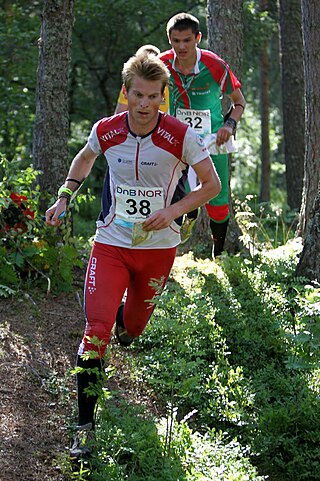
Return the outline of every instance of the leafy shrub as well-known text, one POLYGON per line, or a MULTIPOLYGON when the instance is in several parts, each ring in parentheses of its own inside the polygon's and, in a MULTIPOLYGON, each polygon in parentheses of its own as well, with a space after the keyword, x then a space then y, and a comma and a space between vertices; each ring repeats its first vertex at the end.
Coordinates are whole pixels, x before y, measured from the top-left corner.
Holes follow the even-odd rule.
POLYGON ((293 277, 299 245, 289 243, 284 247, 262 252, 259 265, 254 259, 224 256, 219 262, 203 261, 192 262, 191 255, 176 260, 178 265, 165 291, 159 300, 152 320, 141 338, 135 344, 139 355, 134 357, 135 378, 149 386, 159 397, 177 408, 177 420, 195 409, 196 413, 188 423, 188 428, 202 436, 213 430, 227 432, 230 439, 238 439, 242 446, 251 446, 250 459, 266 474, 283 481, 317 480, 320 466, 318 447, 320 432, 317 420, 320 408, 319 397, 319 285, 305 285, 305 280, 293 277))
POLYGON ((46 226, 38 209, 40 193, 36 180, 39 173, 30 166, 21 170, 18 162, 9 162, 1 155, 0 160, 0 170, 3 174, 3 179, 0 183, 1 195, 0 206, 0 296, 7 296, 13 294, 22 288, 27 288, 32 283, 48 291, 52 288, 55 293, 72 289, 73 271, 74 266, 82 267, 79 251, 71 235, 71 229, 70 216, 58 232, 46 226), (23 202, 21 206, 15 201, 16 197, 22 198, 23 202))

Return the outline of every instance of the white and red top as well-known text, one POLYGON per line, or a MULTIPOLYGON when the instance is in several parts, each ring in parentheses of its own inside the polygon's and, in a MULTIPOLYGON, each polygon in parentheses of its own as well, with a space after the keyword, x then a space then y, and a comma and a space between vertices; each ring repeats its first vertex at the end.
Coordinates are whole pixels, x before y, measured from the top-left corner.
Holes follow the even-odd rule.
MULTIPOLYGON (((88 140, 90 148, 97 154, 103 153, 107 160, 108 167, 104 183, 102 195, 102 211, 97 222, 97 228, 95 240, 102 243, 121 247, 132 248, 132 239, 133 225, 138 222, 142 222, 154 211, 168 206, 182 198, 181 188, 178 184, 187 166, 192 166, 205 159, 209 154, 200 136, 191 128, 175 118, 159 112, 159 120, 154 130, 145 136, 139 137, 129 130, 126 111, 117 115, 101 119, 93 127, 88 140)), ((180 243, 180 226, 174 221, 169 227, 152 233, 151 237, 136 247, 142 249, 167 248, 174 247, 180 243)))

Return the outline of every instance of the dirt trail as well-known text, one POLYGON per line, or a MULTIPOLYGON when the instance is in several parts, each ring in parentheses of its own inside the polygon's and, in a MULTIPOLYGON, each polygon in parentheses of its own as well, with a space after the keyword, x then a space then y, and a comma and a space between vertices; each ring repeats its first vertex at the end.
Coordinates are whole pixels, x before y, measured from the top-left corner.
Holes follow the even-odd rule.
MULTIPOLYGON (((84 324, 82 308, 78 294, 62 295, 58 297, 40 298, 35 294, 33 298, 26 296, 21 299, 0 299, 0 421, 1 425, 0 440, 0 481, 42 481, 46 480, 55 481, 65 480, 56 460, 59 455, 65 451, 68 444, 67 422, 75 403, 69 396, 63 396, 64 385, 61 381, 75 361, 75 355, 84 324)), ((74 390, 74 379, 69 379, 70 389, 74 390)))

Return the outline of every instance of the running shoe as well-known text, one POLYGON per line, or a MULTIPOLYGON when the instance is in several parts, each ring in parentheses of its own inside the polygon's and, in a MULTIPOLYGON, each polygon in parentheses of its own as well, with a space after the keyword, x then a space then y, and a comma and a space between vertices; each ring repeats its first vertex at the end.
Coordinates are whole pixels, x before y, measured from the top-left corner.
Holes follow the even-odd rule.
POLYGON ((70 449, 70 459, 77 460, 82 458, 89 457, 92 453, 95 437, 92 425, 92 423, 88 423, 81 426, 77 426, 76 430, 77 430, 72 446, 70 449))

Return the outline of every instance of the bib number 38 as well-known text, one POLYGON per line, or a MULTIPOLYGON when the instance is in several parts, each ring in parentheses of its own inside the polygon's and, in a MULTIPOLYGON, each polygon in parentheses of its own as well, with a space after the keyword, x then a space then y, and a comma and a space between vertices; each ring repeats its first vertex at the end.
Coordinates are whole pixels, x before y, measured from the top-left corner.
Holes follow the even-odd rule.
POLYGON ((134 199, 130 198, 125 201, 129 205, 129 209, 125 210, 128 215, 129 216, 133 216, 137 214, 141 214, 142 216, 147 217, 152 213, 151 208, 150 201, 146 200, 141 200, 137 203, 138 202, 134 199))
POLYGON ((115 192, 116 198, 116 220, 122 220, 133 223, 142 222, 154 212, 164 207, 164 192, 162 187, 131 187, 123 185, 118 185, 115 192))

